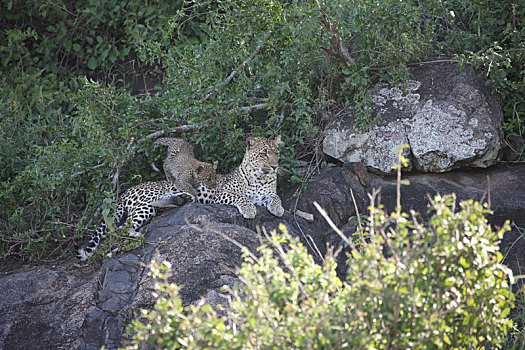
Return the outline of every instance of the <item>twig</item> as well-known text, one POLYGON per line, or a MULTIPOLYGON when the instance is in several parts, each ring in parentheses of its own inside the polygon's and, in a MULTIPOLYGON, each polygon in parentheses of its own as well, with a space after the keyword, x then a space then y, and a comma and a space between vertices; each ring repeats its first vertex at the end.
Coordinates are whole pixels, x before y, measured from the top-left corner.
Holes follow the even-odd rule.
POLYGON ((460 61, 457 59, 443 59, 441 60, 424 61, 420 62, 408 63, 407 66, 417 66, 426 64, 443 63, 456 63, 460 61))
POLYGON ((105 163, 101 163, 94 166, 87 167, 80 171, 73 173, 72 177, 74 177, 82 175, 92 170, 100 168, 106 165, 105 163))
MULTIPOLYGON (((188 124, 170 128, 167 130, 171 133, 176 134, 184 132, 193 131, 197 131, 211 123, 213 119, 209 118, 204 121, 200 123, 194 124, 188 124)), ((148 135, 143 139, 138 141, 138 143, 141 143, 147 140, 159 137, 165 134, 167 132, 164 130, 159 130, 157 131, 152 133, 148 135)))
POLYGON ((359 229, 362 231, 363 228, 362 223, 360 216, 360 214, 358 208, 353 192, 352 188, 350 188, 350 192, 353 202, 356 213, 356 214, 358 221, 359 229))
POLYGON ((488 199, 488 203, 489 211, 491 208, 491 188, 490 181, 490 177, 487 173, 486 177, 487 179, 487 185, 488 199))
POLYGON ((259 104, 248 106, 240 107, 240 110, 245 111, 249 113, 256 111, 267 109, 267 104, 265 103, 261 103, 259 104))
POLYGON ((325 219, 333 230, 353 249, 355 250, 356 248, 353 242, 347 238, 339 228, 335 225, 326 212, 315 200, 313 203, 316 208, 325 219))
POLYGON ((310 223, 314 222, 314 218, 313 214, 296 209, 294 214, 310 223))
POLYGON ((117 164, 116 170, 112 178, 113 190, 114 191, 116 191, 118 183, 120 172, 122 166, 120 163, 118 166, 117 164))
MULTIPOLYGON (((273 32, 270 31, 247 59, 243 62, 233 71, 229 75, 229 76, 212 91, 198 101, 201 103, 209 99, 217 93, 218 89, 231 82, 238 73, 241 70, 252 60, 259 54, 261 50, 264 43, 269 39, 273 32)), ((183 112, 187 113, 191 112, 192 108, 193 107, 189 107, 183 112)))
POLYGON ((128 156, 123 159, 121 163, 117 165, 115 172, 115 173, 112 178, 113 187, 113 191, 117 192, 116 191, 118 187, 118 182, 121 169, 123 168, 126 162, 136 150, 136 149, 133 145, 135 142, 135 138, 133 137, 132 136, 126 148, 127 152, 128 150, 128 156))
POLYGON ((521 239, 523 239, 523 237, 521 234, 512 244, 507 251, 505 255, 501 261, 502 264, 506 259, 509 253, 512 249, 515 244, 521 239))
POLYGON ((340 33, 338 27, 331 22, 327 14, 323 11, 320 3, 318 0, 314 0, 319 9, 320 15, 320 19, 325 28, 332 33, 332 45, 338 49, 339 54, 344 60, 347 66, 356 66, 356 61, 351 55, 349 51, 343 41, 340 33))
POLYGON ((158 168, 153 161, 152 163, 151 161, 150 165, 153 170, 158 173, 159 171, 160 173, 160 169, 158 169, 158 168))

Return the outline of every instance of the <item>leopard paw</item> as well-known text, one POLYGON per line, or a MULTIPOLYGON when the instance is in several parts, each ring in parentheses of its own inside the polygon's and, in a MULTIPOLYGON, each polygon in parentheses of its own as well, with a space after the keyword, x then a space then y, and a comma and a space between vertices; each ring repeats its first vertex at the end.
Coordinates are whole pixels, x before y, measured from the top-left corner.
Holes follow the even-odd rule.
POLYGON ((280 197, 276 196, 268 203, 267 207, 270 212, 271 213, 276 216, 281 218, 285 211, 281 203, 280 197))
POLYGON ((238 208, 243 217, 247 219, 251 219, 255 218, 257 211, 255 205, 251 204, 250 206, 247 205, 243 207, 240 207, 238 208))
POLYGON ((283 216, 285 210, 284 209, 281 204, 278 206, 271 206, 267 209, 271 212, 270 213, 278 217, 282 217, 282 214, 283 216))

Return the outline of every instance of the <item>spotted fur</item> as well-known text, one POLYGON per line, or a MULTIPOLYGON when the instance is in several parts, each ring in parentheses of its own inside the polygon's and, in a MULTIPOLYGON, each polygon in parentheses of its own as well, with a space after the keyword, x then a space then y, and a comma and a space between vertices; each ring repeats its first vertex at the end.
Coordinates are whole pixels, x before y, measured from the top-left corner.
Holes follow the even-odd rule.
POLYGON ((176 184, 180 190, 192 194, 195 198, 197 194, 196 188, 201 183, 210 188, 215 187, 216 177, 217 161, 212 164, 200 161, 194 158, 194 153, 193 146, 185 140, 176 138, 158 138, 153 145, 153 150, 160 145, 168 146, 167 156, 163 164, 163 169, 167 179, 176 184))
POLYGON ((209 188, 202 183, 198 188, 197 201, 201 203, 219 203, 232 205, 237 208, 244 218, 251 219, 257 214, 255 204, 265 206, 273 215, 281 217, 285 211, 277 194, 277 174, 279 158, 279 147, 281 140, 280 136, 273 140, 262 137, 249 137, 246 141, 246 151, 242 162, 239 167, 229 174, 225 175, 218 174, 216 188, 209 188))
MULTIPOLYGON (((116 228, 119 228, 125 225, 128 218, 131 220, 131 227, 129 231, 130 236, 137 236, 141 234, 136 231, 149 221, 156 214, 155 202, 162 202, 165 204, 156 206, 171 207, 180 206, 187 202, 193 201, 194 197, 188 193, 180 190, 177 185, 169 181, 165 180, 163 181, 142 183, 125 191, 118 201, 116 210, 113 216, 116 228)), ((103 221, 97 228, 86 247, 78 250, 77 257, 82 260, 88 259, 93 253, 100 243, 101 238, 104 237, 108 229, 106 224, 103 221)))

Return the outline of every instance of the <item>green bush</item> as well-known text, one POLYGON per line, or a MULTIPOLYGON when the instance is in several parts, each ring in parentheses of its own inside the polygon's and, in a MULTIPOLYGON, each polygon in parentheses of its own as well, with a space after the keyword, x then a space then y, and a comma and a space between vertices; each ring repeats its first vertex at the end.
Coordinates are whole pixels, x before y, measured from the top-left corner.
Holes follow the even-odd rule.
POLYGON ((157 303, 152 311, 144 311, 142 321, 134 321, 129 330, 134 338, 128 349, 142 348, 147 344, 157 348, 241 349, 311 349, 315 348, 336 349, 431 349, 435 348, 470 349, 501 345, 512 324, 507 317, 514 299, 509 282, 513 275, 501 262, 502 256, 498 251, 498 241, 508 227, 496 232, 491 229, 484 216, 491 212, 478 203, 471 201, 462 202, 456 212, 454 196, 437 197, 431 202, 433 214, 427 225, 420 223, 416 214, 394 213, 387 216, 380 207, 372 207, 366 230, 369 242, 354 250, 348 259, 348 278, 343 282, 336 277, 334 255, 328 254, 322 266, 316 264, 303 245, 288 235, 285 227, 281 225, 282 234, 270 233, 267 242, 259 248, 257 256, 244 252, 245 262, 237 273, 242 285, 230 292, 231 302, 226 316, 220 316, 204 301, 184 308, 178 296, 179 287, 168 282, 169 264, 153 265, 153 274, 159 278, 157 303))
POLYGON ((153 40, 161 45, 169 42, 169 38, 163 37, 164 27, 180 6, 180 2, 168 2, 155 0, 147 2, 133 0, 124 2, 116 0, 103 1, 93 0, 85 0, 66 3, 47 0, 28 1, 18 0, 11 0, 2 2, 0 16, 2 28, 7 30, 0 35, 1 52, 6 53, 2 59, 2 65, 8 66, 19 61, 25 67, 37 67, 47 72, 65 77, 77 71, 93 72, 92 77, 100 73, 97 78, 109 81, 123 79, 122 64, 134 61, 138 64, 135 47, 153 40), (120 63, 122 67, 114 67, 115 63, 120 63), (16 45, 10 47, 8 43, 16 45))
POLYGON ((147 150, 147 143, 139 149, 135 141, 149 130, 136 133, 137 125, 145 120, 158 117, 158 108, 148 96, 142 100, 112 86, 106 87, 87 81, 83 76, 96 77, 99 81, 124 85, 124 79, 145 65, 138 59, 136 48, 152 41, 165 46, 171 39, 163 36, 168 20, 176 11, 180 3, 129 1, 125 2, 85 0, 72 3, 40 0, 35 1, 4 1, 0 6, 0 79, 0 113, 2 120, 0 131, 0 201, 0 257, 11 255, 34 259, 45 259, 53 255, 62 255, 72 250, 73 241, 85 228, 84 223, 90 220, 107 194, 114 195, 119 187, 111 181, 116 178, 126 187, 135 174, 148 174, 142 161, 129 161, 147 150))
MULTIPOLYGON (((133 128, 138 119, 150 116, 152 106, 127 94, 116 94, 115 89, 107 89, 86 81, 79 84, 79 91, 67 95, 68 102, 76 105, 75 110, 68 116, 43 110, 42 114, 29 114, 35 117, 35 125, 26 131, 34 135, 22 134, 24 130, 16 129, 22 115, 15 112, 8 116, 5 131, 12 127, 12 137, 6 138, 7 146, 2 158, 6 156, 6 163, 13 162, 19 169, 13 168, 13 175, 0 183, 0 198, 3 204, 0 208, 0 251, 2 255, 10 254, 24 257, 44 259, 54 252, 60 254, 71 250, 72 239, 83 230, 84 221, 92 217, 106 196, 118 190, 118 184, 125 187, 139 183, 133 179, 135 174, 147 174, 145 162, 136 161, 135 141, 139 134, 133 128), (27 137, 31 137, 32 145, 19 144, 27 137), (9 151, 18 156, 8 160, 9 151), (117 174, 119 183, 113 184, 113 179, 117 174), (48 134, 40 134, 49 128, 48 134), (22 152, 16 152, 19 146, 22 152)), ((43 104, 54 103, 52 94, 43 104)))

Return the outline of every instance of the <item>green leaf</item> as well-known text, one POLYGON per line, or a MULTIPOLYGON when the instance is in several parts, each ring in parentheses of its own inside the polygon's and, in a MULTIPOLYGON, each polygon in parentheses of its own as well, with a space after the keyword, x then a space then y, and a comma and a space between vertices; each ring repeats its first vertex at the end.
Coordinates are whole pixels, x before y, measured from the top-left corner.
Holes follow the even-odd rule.
POLYGON ((98 65, 97 58, 96 60, 93 56, 89 58, 88 63, 87 62, 88 68, 90 68, 92 70, 96 69, 98 65))

